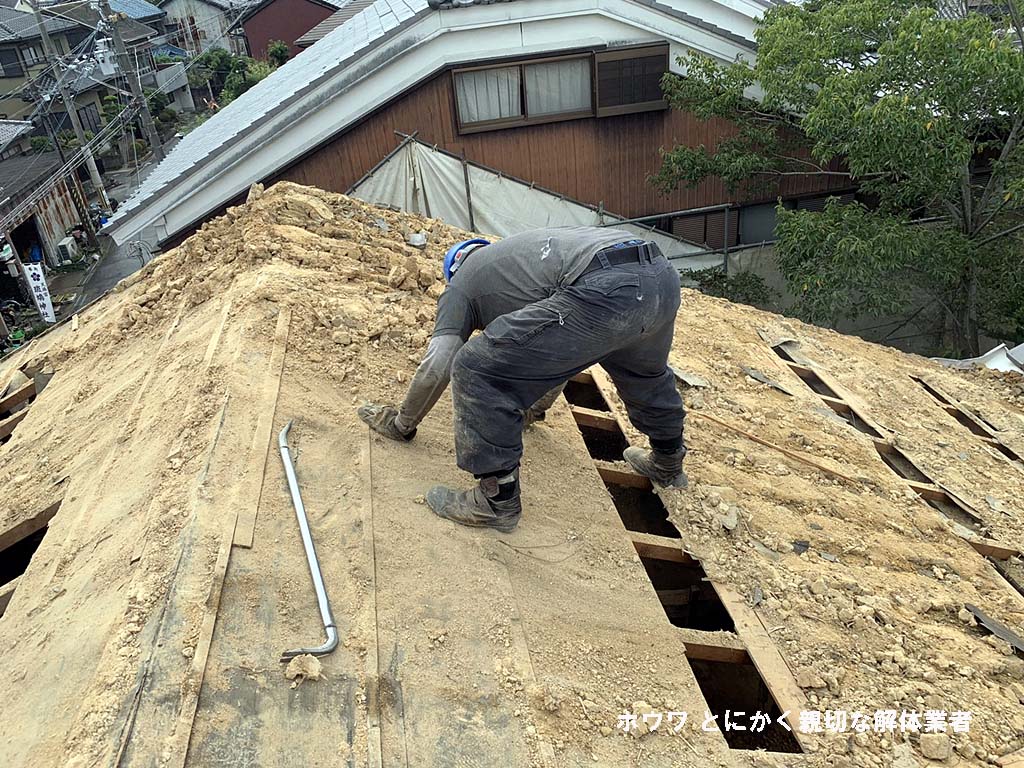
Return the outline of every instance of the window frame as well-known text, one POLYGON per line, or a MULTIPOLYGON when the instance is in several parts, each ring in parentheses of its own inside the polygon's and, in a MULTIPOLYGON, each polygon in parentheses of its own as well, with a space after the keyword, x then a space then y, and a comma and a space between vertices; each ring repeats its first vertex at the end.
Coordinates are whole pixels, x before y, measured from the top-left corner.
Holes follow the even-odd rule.
POLYGON ((664 56, 664 72, 670 72, 670 44, 666 41, 654 43, 645 43, 608 49, 588 50, 544 56, 498 60, 467 66, 452 67, 450 71, 451 95, 457 134, 464 135, 518 127, 523 127, 589 118, 598 118, 665 110, 670 108, 666 99, 603 108, 599 106, 600 92, 598 77, 599 62, 650 57, 656 55, 664 56), (536 64, 559 62, 569 60, 588 60, 590 72, 590 109, 531 117, 529 111, 526 87, 526 67, 536 64), (493 69, 504 69, 513 67, 520 69, 520 97, 523 115, 519 117, 467 123, 463 122, 458 105, 458 74, 493 69))
POLYGON ((5 53, 9 54, 13 54, 13 61, 10 61, 6 64, 0 64, 0 72, 4 78, 24 78, 28 76, 20 54, 17 47, 3 48, 5 53))
POLYGON ((599 68, 600 63, 608 61, 618 61, 627 59, 652 58, 657 55, 664 56, 664 72, 670 72, 670 47, 667 42, 653 45, 647 44, 605 50, 595 52, 593 68, 594 73, 593 82, 595 92, 594 99, 595 116, 600 118, 653 111, 666 111, 669 106, 666 99, 604 107, 600 107, 600 95, 599 68))
POLYGON ((451 70, 451 78, 453 101, 458 134, 469 134, 514 127, 520 127, 574 120, 593 116, 595 99, 593 54, 588 52, 525 59, 457 68, 451 70), (526 86, 526 67, 537 64, 552 63, 571 60, 588 60, 590 74, 590 109, 530 117, 526 86), (520 99, 523 113, 521 117, 464 123, 458 107, 458 87, 457 78, 459 74, 485 70, 519 68, 520 99))

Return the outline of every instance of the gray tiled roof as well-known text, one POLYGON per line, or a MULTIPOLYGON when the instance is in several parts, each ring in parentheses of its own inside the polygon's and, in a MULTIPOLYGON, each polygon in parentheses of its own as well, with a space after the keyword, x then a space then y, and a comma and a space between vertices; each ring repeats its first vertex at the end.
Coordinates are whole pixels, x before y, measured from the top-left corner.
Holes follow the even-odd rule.
POLYGON ((339 10, 304 34, 296 40, 296 45, 300 47, 307 47, 324 38, 327 34, 341 26, 358 13, 373 4, 376 0, 349 0, 341 4, 339 10))
POLYGON ((5 148, 8 144, 33 130, 33 124, 29 121, 0 119, 0 149, 5 148))
POLYGON ((15 197, 34 186, 43 179, 51 176, 56 169, 63 164, 57 151, 43 153, 17 156, 0 161, 0 196, 7 197, 15 197))
POLYGON ((119 207, 114 222, 138 209, 160 193, 162 189, 185 175, 197 165, 221 153, 240 137, 269 116, 278 113, 289 103, 304 95, 353 57, 420 13, 430 13, 426 0, 377 0, 351 19, 347 24, 328 35, 319 43, 290 60, 229 104, 218 113, 186 135, 150 174, 132 196, 119 207))
MULTIPOLYGON (((154 12, 158 17, 164 16, 165 12, 140 0, 110 0, 111 9, 116 13, 126 13, 130 18, 121 20, 118 25, 121 34, 126 43, 144 39, 157 34, 155 30, 135 20, 131 12, 146 11, 142 6, 149 6, 148 17, 152 17, 154 12)), ((62 20, 75 21, 85 28, 96 28, 100 21, 100 12, 91 6, 88 0, 75 0, 75 2, 53 4, 40 9, 46 15, 51 15, 62 20)))
MULTIPOLYGON (((33 14, 16 10, 12 8, 0 7, 0 42, 11 42, 39 38, 40 34, 33 14)), ((51 33, 62 32, 78 26, 75 22, 53 18, 45 20, 46 29, 51 33)))
POLYGON ((111 9, 117 13, 124 13, 130 18, 135 20, 156 19, 165 16, 166 12, 161 9, 157 6, 145 0, 110 0, 111 9))

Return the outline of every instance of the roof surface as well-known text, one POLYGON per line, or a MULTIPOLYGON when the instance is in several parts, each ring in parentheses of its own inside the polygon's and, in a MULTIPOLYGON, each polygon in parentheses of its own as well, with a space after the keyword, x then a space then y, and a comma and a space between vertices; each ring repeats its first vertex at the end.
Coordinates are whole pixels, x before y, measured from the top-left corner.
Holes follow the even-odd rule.
POLYGON ((4 119, 0 121, 0 149, 5 148, 8 144, 29 132, 33 129, 33 125, 30 121, 10 120, 4 119))
MULTIPOLYGON (((12 42, 22 40, 29 40, 40 37, 37 24, 32 14, 5 7, 0 7, 0 42, 12 42)), ((46 20, 46 29, 52 33, 62 32, 78 26, 75 22, 62 19, 51 18, 46 20)))
POLYGON ((358 13, 374 4, 375 0, 349 0, 342 4, 339 10, 304 34, 296 40, 296 45, 300 47, 307 47, 317 42, 334 30, 341 26, 358 13))
POLYGON ((167 13, 154 4, 150 3, 145 0, 111 0, 110 4, 113 11, 126 14, 131 18, 137 20, 161 18, 167 13))
MULTIPOLYGON (((163 17, 165 12, 141 0, 112 0, 110 4, 113 11, 127 14, 129 18, 119 22, 119 28, 124 41, 140 40, 157 34, 155 30, 135 20, 133 13, 145 9, 141 6, 146 6, 152 11, 146 14, 146 18, 163 17)), ((41 9, 44 14, 57 16, 62 19, 77 21, 80 26, 91 29, 96 28, 100 21, 100 13, 85 0, 78 0, 77 2, 56 4, 41 9)))
POLYGON ((59 154, 55 152, 50 152, 17 156, 0 161, 0 198, 16 197, 22 192, 35 185, 38 180, 51 174, 53 170, 62 164, 59 154))

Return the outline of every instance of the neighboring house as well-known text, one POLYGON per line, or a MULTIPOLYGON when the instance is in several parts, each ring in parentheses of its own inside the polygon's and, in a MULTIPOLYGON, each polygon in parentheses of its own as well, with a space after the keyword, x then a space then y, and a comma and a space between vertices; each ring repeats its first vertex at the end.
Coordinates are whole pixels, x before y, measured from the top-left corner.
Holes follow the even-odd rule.
MULTIPOLYGON (((0 7, 0 119, 26 119, 33 113, 34 105, 22 98, 21 92, 30 79, 44 70, 46 66, 41 37, 33 15, 10 7, 0 7)), ((88 35, 88 30, 69 20, 49 17, 44 23, 59 54, 66 54, 80 44, 88 35)))
POLYGON ((83 188, 75 172, 67 172, 55 176, 64 163, 56 151, 39 154, 22 155, 0 161, 0 218, 5 224, 1 238, 6 238, 22 261, 27 261, 32 244, 41 246, 46 264, 56 266, 62 262, 57 244, 66 237, 67 230, 84 219, 88 209, 83 188))
POLYGON ((477 163, 611 213, 638 217, 735 202, 727 230, 723 210, 664 220, 661 226, 712 246, 773 236, 775 199, 817 196, 833 191, 831 179, 783 183, 780 188, 737 199, 716 181, 663 196, 647 180, 660 166, 660 150, 681 143, 712 146, 735 128, 725 121, 701 121, 691 114, 668 110, 658 84, 666 70, 679 71, 677 58, 689 50, 700 50, 724 62, 755 55, 754 28, 767 0, 516 0, 500 3, 462 1, 461 7, 433 10, 425 0, 376 0, 187 135, 120 208, 113 221, 112 236, 121 242, 146 227, 162 242, 176 241, 241 197, 251 183, 286 179, 344 193, 398 145, 397 130, 477 163))
POLYGON ((237 54, 246 53, 244 39, 240 33, 231 32, 248 3, 231 0, 167 0, 159 5, 167 13, 168 42, 188 52, 189 56, 195 56, 210 48, 219 48, 237 54))
MULTIPOLYGON (((36 108, 41 99, 52 99, 55 93, 53 73, 47 71, 42 40, 33 14, 24 0, 19 0, 17 7, 0 7, 0 94, 0 118, 30 118, 38 111, 36 135, 57 134, 73 130, 60 96, 46 114, 36 108)), ((99 25, 100 13, 86 0, 78 0, 69 3, 49 4, 42 8, 48 33, 57 52, 66 57, 73 52, 90 55, 78 67, 78 76, 66 81, 84 130, 96 133, 102 127, 103 98, 127 89, 117 61, 106 38, 92 39, 92 31, 99 25)), ((171 78, 169 73, 159 80, 152 53, 152 42, 158 37, 158 30, 142 22, 162 26, 165 13, 154 5, 143 0, 110 0, 111 9, 128 17, 119 21, 119 28, 145 87, 154 88, 171 78)), ((177 78, 183 80, 183 70, 177 78)))
POLYGON ((265 60, 267 56, 267 47, 271 41, 280 40, 288 44, 292 57, 303 50, 295 44, 297 39, 328 18, 344 5, 344 0, 263 0, 251 6, 241 17, 239 23, 243 29, 250 56, 265 60))
MULTIPOLYGON (((163 88, 175 109, 187 111, 194 109, 183 63, 156 65, 155 54, 170 47, 166 44, 167 35, 161 32, 165 27, 166 12, 145 0, 110 0, 111 10, 128 16, 119 22, 119 29, 133 65, 137 70, 143 87, 147 89, 163 88)), ((97 65, 93 70, 84 74, 75 85, 76 89, 100 89, 99 98, 116 93, 119 88, 122 93, 129 89, 122 74, 111 44, 106 38, 99 38, 91 48, 97 65)), ((96 28, 100 21, 99 11, 87 0, 76 0, 75 2, 50 5, 42 9, 44 14, 77 21, 86 29, 96 28)))
POLYGON ((0 160, 4 160, 18 155, 25 154, 31 151, 31 135, 34 129, 33 123, 29 121, 24 121, 0 119, 0 160))

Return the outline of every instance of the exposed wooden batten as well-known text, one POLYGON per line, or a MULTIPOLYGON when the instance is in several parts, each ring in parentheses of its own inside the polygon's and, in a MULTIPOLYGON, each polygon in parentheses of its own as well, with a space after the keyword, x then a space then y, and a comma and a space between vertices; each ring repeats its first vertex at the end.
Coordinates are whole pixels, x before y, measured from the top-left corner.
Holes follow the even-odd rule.
POLYGON ((58 500, 35 515, 7 530, 0 532, 0 552, 47 526, 61 506, 62 500, 58 500))
POLYGON ((681 540, 639 532, 629 531, 629 535, 637 552, 640 557, 679 563, 689 565, 695 565, 697 561, 688 554, 682 550, 681 540))
POLYGON ((575 405, 569 405, 570 409, 577 424, 583 426, 594 428, 610 432, 619 432, 620 428, 615 418, 604 412, 575 405))
POLYGON ((598 460, 594 460, 598 473, 606 483, 627 487, 632 487, 647 490, 652 489, 652 483, 648 477, 633 472, 626 464, 598 460))

